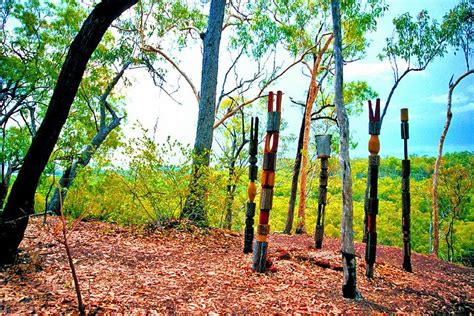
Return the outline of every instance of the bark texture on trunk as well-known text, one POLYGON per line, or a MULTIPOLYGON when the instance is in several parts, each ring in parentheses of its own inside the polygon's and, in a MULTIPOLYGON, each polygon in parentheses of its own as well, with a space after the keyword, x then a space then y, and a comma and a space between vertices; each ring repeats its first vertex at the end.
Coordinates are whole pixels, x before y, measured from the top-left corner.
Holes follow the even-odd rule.
POLYGON ((46 165, 69 113, 70 108, 91 55, 101 40, 103 35, 114 20, 123 12, 135 4, 139 0, 102 0, 93 10, 85 21, 70 47, 61 71, 44 119, 36 134, 24 160, 23 165, 19 172, 1 217, 0 224, 0 262, 7 262, 12 260, 17 252, 18 246, 23 238, 24 232, 28 223, 28 216, 34 212, 34 195, 40 176, 46 165))
MULTIPOLYGON (((305 118, 305 114, 303 114, 299 135, 296 155, 294 163, 291 188, 288 209, 287 219, 284 231, 285 234, 291 234, 294 218, 294 213, 296 202, 297 190, 298 186, 298 182, 301 166, 301 156, 302 158, 301 152, 303 145, 304 128, 305 118)), ((306 114, 306 108, 305 111, 306 114)))
POLYGON ((204 41, 202 65, 201 80, 201 96, 199 104, 199 110, 195 142, 194 147, 194 156, 192 166, 192 178, 190 182, 188 195, 181 216, 186 217, 198 224, 207 224, 207 218, 205 208, 206 177, 205 170, 209 165, 213 136, 213 126, 215 118, 215 114, 216 92, 219 60, 219 51, 226 0, 212 0, 211 3, 207 30, 204 36, 204 41))
POLYGON ((308 91, 308 96, 305 108, 304 125, 303 142, 301 152, 301 165, 300 188, 298 211, 298 222, 296 230, 296 234, 306 233, 305 224, 306 200, 307 172, 308 152, 310 137, 311 120, 312 108, 317 96, 319 92, 319 86, 316 79, 320 71, 320 67, 323 55, 327 50, 334 36, 331 34, 326 41, 325 44, 318 53, 314 55, 313 67, 311 71, 311 78, 308 91))
POLYGON ((301 154, 301 169, 299 198, 298 213, 298 220, 296 230, 296 234, 301 234, 306 232, 305 225, 306 201, 307 170, 308 156, 308 150, 310 137, 311 117, 312 108, 319 89, 316 82, 316 78, 318 70, 317 68, 317 60, 314 60, 314 62, 309 89, 307 103, 306 101, 304 120, 304 127, 302 147, 300 152, 301 154))
POLYGON ((353 219, 352 182, 349 152, 349 123, 347 113, 343 103, 343 66, 340 6, 339 0, 331 0, 331 7, 334 35, 335 77, 335 104, 340 135, 340 151, 339 155, 342 174, 342 206, 341 239, 341 245, 343 265, 343 272, 344 276, 342 289, 344 298, 356 298, 357 291, 356 286, 356 264, 354 244, 353 219))
POLYGON ((447 113, 445 125, 441 134, 439 143, 438 148, 438 155, 435 163, 433 176, 432 187, 433 209, 433 253, 438 257, 439 243, 439 227, 438 215, 439 213, 438 198, 439 173, 441 162, 444 142, 449 129, 452 117, 452 113, 451 109, 452 103, 452 95, 455 88, 463 79, 470 75, 474 73, 474 70, 469 70, 457 78, 455 82, 450 82, 448 91, 447 108, 447 113))

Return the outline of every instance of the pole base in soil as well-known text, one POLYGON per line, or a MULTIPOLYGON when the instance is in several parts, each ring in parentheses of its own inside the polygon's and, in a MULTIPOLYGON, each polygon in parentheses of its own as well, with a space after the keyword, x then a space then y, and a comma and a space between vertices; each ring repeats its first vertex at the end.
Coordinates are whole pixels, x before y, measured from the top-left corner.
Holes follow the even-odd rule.
POLYGON ((413 272, 412 270, 411 261, 410 263, 410 258, 404 258, 403 267, 404 270, 408 272, 413 272))
POLYGON ((357 295, 356 280, 356 265, 355 254, 342 252, 343 262, 344 278, 344 282, 342 288, 344 298, 348 298, 355 299, 357 295))
POLYGON ((371 279, 373 278, 374 268, 373 270, 373 265, 367 264, 366 267, 366 277, 371 279))
POLYGON ((315 237, 315 247, 316 249, 320 249, 322 248, 322 244, 324 232, 324 228, 322 225, 318 225, 316 226, 315 237))
POLYGON ((253 248, 253 227, 251 233, 246 232, 245 234, 245 238, 244 245, 243 253, 247 254, 252 252, 253 248))
POLYGON ((267 268, 266 264, 266 260, 267 252, 268 242, 258 241, 258 240, 255 242, 254 251, 253 265, 252 269, 257 272, 261 273, 266 272, 267 268))

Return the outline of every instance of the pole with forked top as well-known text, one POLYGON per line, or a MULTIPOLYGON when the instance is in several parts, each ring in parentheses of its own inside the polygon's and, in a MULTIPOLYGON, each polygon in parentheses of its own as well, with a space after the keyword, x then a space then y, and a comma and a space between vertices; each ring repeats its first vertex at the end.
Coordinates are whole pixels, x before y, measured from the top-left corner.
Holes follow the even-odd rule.
POLYGON ((370 100, 369 103, 369 133, 371 136, 368 145, 368 149, 370 153, 369 160, 369 171, 368 175, 369 191, 367 218, 366 227, 367 235, 365 259, 366 261, 366 275, 369 279, 373 277, 373 267, 375 262, 376 256, 377 233, 376 232, 376 217, 378 213, 379 204, 378 195, 378 174, 380 162, 380 156, 378 155, 380 148, 379 136, 381 127, 380 112, 380 99, 376 99, 375 114, 370 100))
POLYGON ((276 161, 281 117, 281 111, 282 91, 277 91, 276 107, 275 111, 273 105, 274 93, 269 91, 268 101, 267 134, 266 133, 263 164, 263 169, 261 177, 261 185, 260 208, 259 224, 257 227, 257 234, 254 248, 253 269, 258 272, 266 272, 267 268, 267 261, 268 235, 270 230, 269 223, 269 213, 272 208, 273 196, 273 191, 275 180, 276 161))

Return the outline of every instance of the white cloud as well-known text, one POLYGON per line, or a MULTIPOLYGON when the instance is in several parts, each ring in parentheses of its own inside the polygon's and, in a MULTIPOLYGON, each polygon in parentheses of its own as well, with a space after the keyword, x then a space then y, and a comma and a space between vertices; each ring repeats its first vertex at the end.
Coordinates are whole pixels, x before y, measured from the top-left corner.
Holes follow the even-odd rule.
POLYGON ((432 95, 427 98, 427 100, 433 103, 438 104, 446 104, 447 100, 447 94, 439 94, 437 95, 432 95))
POLYGON ((470 103, 465 104, 461 106, 457 106, 459 107, 454 106, 452 107, 452 111, 455 113, 464 113, 474 111, 474 102, 470 102, 470 103))
POLYGON ((389 62, 354 62, 346 65, 344 69, 344 75, 351 79, 363 79, 369 82, 371 78, 375 79, 392 80, 392 70, 389 62))
MULTIPOLYGON (((467 95, 463 93, 458 93, 453 95, 452 103, 453 105, 455 104, 466 103, 472 100, 471 99, 468 95, 467 95)), ((447 93, 444 94, 432 95, 427 98, 427 100, 433 103, 438 104, 446 104, 447 102, 447 93)))
POLYGON ((473 93, 474 93, 474 84, 469 85, 466 89, 468 91, 466 92, 473 93))

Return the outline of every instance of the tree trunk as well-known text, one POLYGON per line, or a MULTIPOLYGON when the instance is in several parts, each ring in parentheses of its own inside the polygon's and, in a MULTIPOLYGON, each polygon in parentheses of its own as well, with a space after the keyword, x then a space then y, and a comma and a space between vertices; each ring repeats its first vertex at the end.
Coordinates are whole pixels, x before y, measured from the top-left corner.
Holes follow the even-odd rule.
POLYGON ((131 62, 126 62, 107 87, 101 97, 100 118, 100 123, 99 130, 92 139, 90 143, 79 153, 79 158, 75 161, 64 171, 59 181, 59 188, 55 189, 53 194, 48 203, 47 210, 60 215, 60 202, 64 203, 67 193, 74 181, 80 168, 87 166, 93 156, 98 149, 104 142, 108 136, 114 129, 120 125, 122 118, 118 117, 114 111, 107 102, 107 98, 116 85, 123 76, 126 70, 131 64, 131 62), (107 124, 106 108, 110 113, 113 119, 107 124), (61 201, 59 196, 60 188, 61 190, 61 201))
MULTIPOLYGON (((59 181, 59 186, 61 189, 61 198, 64 203, 69 188, 70 188, 74 181, 80 168, 87 166, 92 157, 108 136, 116 127, 120 125, 121 118, 115 117, 113 120, 96 134, 89 145, 79 154, 79 158, 68 168, 63 173, 59 181)), ((60 205, 59 188, 55 188, 53 195, 48 203, 48 210, 60 215, 60 205)))
POLYGON ((300 189, 298 211, 298 221, 296 229, 296 234, 301 234, 306 232, 305 227, 306 196, 307 173, 308 151, 310 137, 311 117, 312 107, 318 93, 319 89, 316 82, 316 78, 318 70, 317 68, 317 61, 315 57, 309 89, 308 96, 305 108, 304 122, 304 126, 303 139, 301 153, 301 166, 300 189))
POLYGON ((342 174, 342 202, 341 245, 344 279, 342 288, 344 297, 349 298, 356 298, 357 291, 356 286, 356 262, 353 238, 354 234, 353 229, 353 217, 352 182, 349 152, 349 123, 347 113, 343 103, 343 69, 342 40, 340 14, 340 5, 339 0, 331 0, 331 6, 334 36, 335 78, 335 104, 340 134, 340 151, 339 155, 342 174))
POLYGON ((232 209, 235 193, 236 186, 235 181, 235 162, 234 160, 229 168, 229 171, 227 189, 225 203, 225 212, 226 212, 224 224, 224 228, 230 230, 232 226, 232 209))
POLYGON ((44 119, 27 153, 12 189, 0 221, 0 263, 11 261, 17 253, 18 246, 23 238, 24 232, 28 223, 28 216, 34 212, 34 195, 40 177, 54 148, 62 128, 67 118, 70 108, 91 55, 101 40, 103 35, 114 20, 123 12, 136 3, 139 0, 102 0, 93 10, 85 21, 70 47, 61 71, 44 119))
POLYGON ((207 224, 207 218, 205 208, 205 200, 206 182, 207 178, 205 174, 210 162, 210 153, 212 145, 213 135, 213 127, 215 115, 216 92, 219 58, 219 50, 226 0, 212 0, 211 3, 207 30, 204 36, 204 41, 201 80, 201 96, 199 104, 199 110, 195 142, 194 147, 194 156, 192 166, 192 178, 190 182, 188 195, 181 216, 186 217, 198 224, 207 224))
POLYGON ((9 185, 9 180, 7 183, 6 179, 0 183, 0 207, 3 207, 7 194, 9 185))
POLYGON ((11 176, 14 170, 14 168, 9 164, 6 172, 3 176, 3 179, 1 183, 0 184, 0 208, 2 208, 5 202, 5 200, 7 196, 11 178, 11 176))
POLYGON ((441 135, 438 148, 438 155, 435 164, 433 176, 432 187, 433 209, 433 253, 438 257, 439 243, 439 233, 438 216, 439 212, 438 199, 438 193, 439 171, 441 163, 443 147, 445 139, 449 129, 452 117, 451 107, 452 105, 452 95, 455 88, 463 79, 470 75, 474 73, 474 70, 469 70, 461 75, 453 84, 452 80, 449 85, 448 93, 447 106, 447 113, 446 122, 441 135))
MULTIPOLYGON (((300 172, 301 162, 301 152, 303 145, 304 128, 305 118, 305 114, 303 114, 298 141, 297 149, 294 164, 290 197, 288 206, 288 210, 287 219, 284 231, 285 234, 291 234, 292 227, 294 218, 294 211, 296 202, 296 198, 298 185, 298 180, 300 172)), ((306 107, 305 112, 306 114, 306 107)))
POLYGON ((447 246, 448 257, 448 261, 453 261, 454 255, 453 235, 453 231, 454 227, 453 228, 454 222, 454 214, 453 214, 448 227, 448 230, 445 237, 446 242, 447 246))
POLYGON ((313 68, 311 72, 311 79, 308 91, 308 96, 305 108, 303 141, 301 153, 302 154, 301 161, 300 193, 299 197, 298 220, 296 231, 297 234, 305 233, 305 222, 306 200, 307 170, 308 152, 310 137, 311 117, 313 105, 319 92, 319 86, 317 80, 317 75, 319 74, 322 57, 328 48, 334 36, 330 35, 325 44, 314 58, 313 68))

